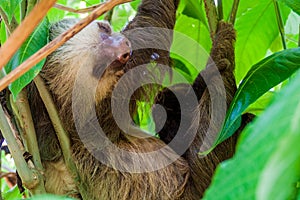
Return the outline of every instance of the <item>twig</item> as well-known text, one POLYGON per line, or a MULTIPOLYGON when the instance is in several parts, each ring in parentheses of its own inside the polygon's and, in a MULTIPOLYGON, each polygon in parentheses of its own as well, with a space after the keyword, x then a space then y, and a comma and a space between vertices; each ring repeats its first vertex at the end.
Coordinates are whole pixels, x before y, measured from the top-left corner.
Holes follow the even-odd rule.
POLYGON ((0 49, 0 69, 2 69, 5 65, 19 48, 26 39, 34 29, 47 13, 48 10, 53 6, 56 1, 57 0, 42 0, 41 2, 36 5, 30 13, 15 30, 8 39, 3 45, 0 49))
MULTIPOLYGON (((0 91, 1 91, 5 88, 12 82, 21 76, 25 73, 44 58, 54 51, 57 48, 67 41, 91 22, 107 11, 110 10, 117 5, 128 2, 132 1, 130 0, 110 0, 109 2, 105 3, 91 13, 90 15, 85 18, 81 20, 70 29, 60 35, 33 55, 24 62, 19 66, 2 79, 0 81, 0 91)), ((6 48, 2 48, 1 50, 6 48)))
MULTIPOLYGON (((67 133, 64 129, 57 110, 50 93, 47 89, 43 79, 38 75, 34 78, 34 82, 36 86, 43 101, 52 123, 53 126, 56 132, 63 154, 65 162, 68 168, 72 173, 76 180, 80 181, 80 177, 79 176, 76 168, 71 156, 70 151, 70 141, 69 137, 67 133)), ((80 185, 82 184, 77 184, 80 185)))
POLYGON ((273 0, 273 2, 275 10, 277 22, 279 30, 281 36, 282 44, 284 49, 287 49, 287 47, 285 39, 285 34, 284 27, 281 15, 280 9, 277 1, 275 0, 273 0))
POLYGON ((223 1, 221 0, 216 1, 218 2, 218 6, 216 7, 218 7, 218 11, 219 21, 222 20, 223 20, 223 3, 222 5, 223 1))
POLYGON ((101 6, 104 3, 100 3, 86 8, 78 9, 71 8, 64 5, 58 4, 56 3, 53 7, 58 9, 74 13, 85 13, 90 12, 101 6))
POLYGON ((230 22, 234 25, 236 18, 236 16, 240 0, 234 0, 232 8, 230 15, 230 22))
POLYGON ((216 34, 218 22, 217 8, 216 7, 214 0, 204 0, 205 5, 205 9, 209 25, 210 29, 210 33, 211 39, 214 39, 215 34, 216 34))
POLYGON ((14 172, 8 172, 4 173, 6 172, 1 172, 0 175, 0 179, 4 178, 5 177, 15 176, 17 174, 14 172))

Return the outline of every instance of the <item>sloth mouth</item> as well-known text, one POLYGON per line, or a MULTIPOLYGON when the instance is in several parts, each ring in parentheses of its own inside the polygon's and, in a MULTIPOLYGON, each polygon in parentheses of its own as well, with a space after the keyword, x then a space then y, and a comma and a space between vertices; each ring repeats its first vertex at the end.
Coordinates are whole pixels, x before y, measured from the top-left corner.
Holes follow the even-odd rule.
POLYGON ((130 57, 131 53, 132 52, 127 52, 123 54, 121 54, 121 55, 117 57, 117 59, 112 62, 108 68, 113 71, 116 71, 123 70, 125 65, 128 61, 130 57))

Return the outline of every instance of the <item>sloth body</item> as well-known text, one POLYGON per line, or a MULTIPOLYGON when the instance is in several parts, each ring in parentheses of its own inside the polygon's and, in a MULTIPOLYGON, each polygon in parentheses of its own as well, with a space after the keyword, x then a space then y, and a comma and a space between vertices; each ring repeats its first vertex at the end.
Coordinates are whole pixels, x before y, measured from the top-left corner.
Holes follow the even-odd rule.
MULTIPOLYGON (((101 22, 94 22, 49 56, 41 74, 48 86, 58 108, 61 119, 65 128, 70 135, 72 155, 79 173, 81 181, 85 186, 87 191, 82 195, 82 199, 182 199, 184 195, 189 176, 189 168, 187 162, 179 157, 176 161, 161 169, 140 173, 123 172, 106 165, 97 160, 81 141, 76 129, 72 112, 72 96, 76 79, 80 79, 76 86, 83 88, 78 89, 82 99, 85 93, 86 87, 91 79, 99 78, 94 101, 98 122, 106 135, 115 146, 126 151, 140 153, 145 153, 155 151, 165 147, 165 142, 153 137, 143 138, 136 138, 128 135, 118 128, 111 113, 111 94, 115 85, 124 72, 122 66, 127 60, 127 55, 130 50, 129 43, 125 37, 120 34, 112 33, 110 26, 101 22), (108 37, 112 37, 108 45, 103 44, 108 37), (86 76, 78 75, 82 69, 86 72, 86 76), (120 42, 115 46, 111 43, 120 42), (100 69, 100 78, 98 73, 100 69)), ((31 103, 39 144, 40 151, 45 169, 45 184, 47 192, 58 194, 67 194, 72 196, 79 197, 77 187, 63 161, 61 151, 53 128, 44 109, 39 109, 41 103, 37 93, 31 87, 31 103), (39 118, 43 112, 43 118, 39 118)), ((77 20, 70 19, 60 21, 52 26, 50 30, 50 39, 52 39, 72 26, 77 20)), ((129 157, 113 159, 113 152, 104 155, 106 159, 114 160, 125 169, 129 165, 141 165, 129 157)), ((169 147, 154 158, 158 162, 169 153, 176 154, 169 147)), ((75 105, 83 116, 89 115, 90 110, 83 105, 75 105)), ((140 161, 150 166, 154 164, 142 157, 140 161)), ((102 149, 101 144, 96 144, 93 150, 102 149)))
MULTIPOLYGON (((45 168, 45 184, 47 192, 58 194, 65 194, 75 197, 89 200, 108 199, 131 199, 135 200, 146 199, 171 199, 200 199, 210 182, 216 166, 222 161, 229 158, 233 155, 236 141, 236 137, 228 139, 205 157, 200 157, 198 153, 201 145, 205 144, 203 139, 210 123, 210 118, 211 106, 209 92, 200 74, 192 86, 196 93, 199 104, 194 109, 200 112, 199 125, 195 138, 186 152, 181 155, 166 145, 175 137, 180 121, 180 106, 173 94, 167 90, 158 95, 156 102, 162 104, 167 110, 167 120, 164 127, 158 132, 160 139, 153 137, 135 137, 119 128, 114 119, 111 103, 113 91, 125 73, 139 65, 150 63, 153 55, 158 55, 155 61, 159 64, 170 66, 169 50, 172 40, 172 35, 163 33, 157 37, 149 32, 137 32, 134 28, 147 27, 158 27, 168 29, 174 28, 178 0, 143 0, 134 19, 127 26, 124 30, 125 38, 122 34, 112 32, 110 26, 102 22, 95 22, 88 26, 49 56, 41 74, 52 94, 64 127, 70 136, 72 156, 80 177, 80 182, 75 182, 64 163, 62 153, 55 132, 43 103, 34 85, 29 85, 29 99, 36 130, 42 162, 45 168), (148 43, 164 46, 160 49, 141 49, 133 50, 129 59, 130 50, 138 44, 148 43), (100 139, 97 130, 88 125, 92 122, 99 124, 105 136, 114 145, 108 145, 100 139), (131 153, 141 155, 138 160, 130 156, 116 155, 114 147, 131 153), (89 105, 80 100, 90 95, 90 90, 93 97, 89 105), (149 159, 147 155, 152 152, 159 152, 149 159), (164 165, 164 161, 174 159, 169 164, 164 165), (141 171, 141 166, 148 167, 147 171, 141 171), (80 120, 75 117, 76 113, 80 115, 80 120), (134 30, 129 34, 125 33, 130 30, 134 30), (150 166, 163 166, 156 168, 150 166), (95 116, 91 115, 95 110, 95 116)), ((216 63, 225 84, 227 106, 229 105, 236 89, 233 76, 234 64, 234 49, 235 33, 231 24, 221 23, 215 39, 211 55, 216 63)), ((51 26, 50 33, 51 40, 75 24, 78 20, 66 19, 51 26)), ((136 98, 147 95, 144 90, 138 90, 133 96, 129 104, 131 115, 135 112, 136 98)), ((186 119, 193 126, 193 120, 188 115, 186 119)), ((214 139, 217 131, 209 137, 214 139)), ((211 76, 212 84, 215 79, 211 76)), ((184 88, 182 94, 186 94, 184 88)))

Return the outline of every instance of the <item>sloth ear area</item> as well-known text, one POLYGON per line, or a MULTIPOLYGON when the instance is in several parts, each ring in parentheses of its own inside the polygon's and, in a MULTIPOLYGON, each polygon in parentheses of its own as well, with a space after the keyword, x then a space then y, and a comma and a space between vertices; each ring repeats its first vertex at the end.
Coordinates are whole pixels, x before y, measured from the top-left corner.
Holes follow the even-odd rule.
POLYGON ((100 31, 102 32, 110 35, 112 32, 111 26, 106 22, 102 21, 98 21, 97 24, 98 26, 100 31))

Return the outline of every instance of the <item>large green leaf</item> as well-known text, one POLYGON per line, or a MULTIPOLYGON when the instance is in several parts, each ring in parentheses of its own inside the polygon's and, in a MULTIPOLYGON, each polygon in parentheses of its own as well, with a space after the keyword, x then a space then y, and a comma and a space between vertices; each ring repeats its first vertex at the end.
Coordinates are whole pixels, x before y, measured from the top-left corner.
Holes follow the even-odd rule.
MULTIPOLYGON (((28 58, 36 52, 45 45, 47 44, 48 40, 48 35, 49 23, 47 18, 45 18, 35 30, 31 35, 22 45, 10 61, 5 68, 5 70, 7 74, 17 67, 28 58)), ((14 98, 16 98, 16 97, 21 90, 29 83, 33 80, 35 76, 39 73, 43 66, 45 61, 45 59, 44 59, 32 68, 26 73, 11 84, 10 83, 9 88, 12 93, 14 98)))
POLYGON ((224 17, 223 15, 225 21, 229 21, 230 16, 232 8, 233 2, 233 0, 223 0, 222 4, 223 8, 223 13, 224 17))
POLYGON ((233 158, 220 164, 217 169, 211 185, 206 192, 204 199, 208 200, 212 199, 215 200, 220 199, 224 200, 255 199, 259 199, 263 200, 270 199, 274 200, 289 199, 295 199, 297 183, 300 179, 300 112, 300 70, 297 75, 276 97, 273 103, 261 116, 256 119, 254 123, 247 127, 240 137, 236 153, 233 158))
POLYGON ((22 0, 0 0, 0 6, 7 16, 9 21, 11 21, 13 16, 14 16, 14 13, 19 4, 22 0))
MULTIPOLYGON (((178 57, 172 53, 171 53, 171 57, 181 61, 189 71, 189 73, 185 73, 184 75, 190 74, 189 80, 194 80, 198 74, 205 66, 207 60, 203 60, 200 54, 204 50, 209 54, 212 44, 210 38, 210 34, 204 24, 199 20, 189 17, 185 15, 181 14, 176 21, 174 31, 175 31, 172 45, 171 52, 176 52, 176 49, 186 50, 191 53, 189 57, 182 58, 178 57), (187 38, 182 37, 181 38, 182 34, 189 38, 189 41, 184 40, 187 38), (203 49, 199 50, 199 44, 203 49)), ((177 66, 175 64, 175 69, 181 65, 177 66)))
POLYGON ((180 3, 178 10, 178 11, 187 16, 198 20, 202 22, 208 30, 208 24, 207 19, 205 14, 204 5, 203 1, 199 0, 181 0, 180 3))
POLYGON ((288 6, 295 12, 299 15, 300 15, 300 1, 298 0, 277 0, 283 2, 288 6))
POLYGON ((282 51, 274 54, 261 61, 252 67, 248 73, 238 89, 227 113, 226 119, 218 138, 215 144, 218 144, 223 141, 229 137, 239 128, 241 120, 241 115, 249 105, 256 101, 262 95, 275 86, 289 77, 297 70, 300 68, 300 48, 295 48, 282 51))
MULTIPOLYGON (((237 32, 236 53, 236 69, 235 74, 237 83, 239 83, 253 64, 257 63, 260 60, 264 58, 268 50, 273 42, 277 37, 279 33, 274 7, 273 0, 252 0, 250 1, 240 1, 240 4, 236 21, 235 26, 237 32)), ((290 12, 290 9, 284 6, 281 6, 281 13, 284 23, 285 23, 290 12)))

